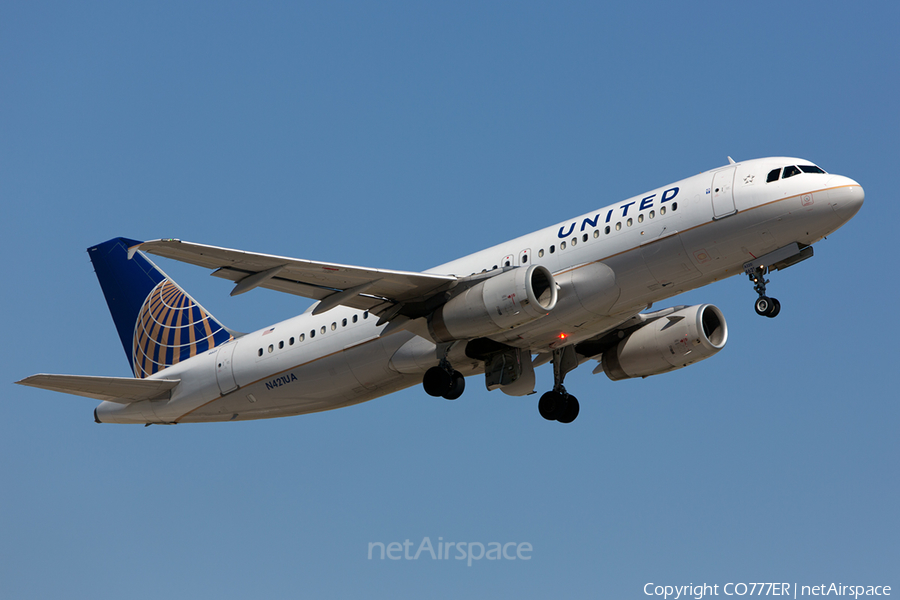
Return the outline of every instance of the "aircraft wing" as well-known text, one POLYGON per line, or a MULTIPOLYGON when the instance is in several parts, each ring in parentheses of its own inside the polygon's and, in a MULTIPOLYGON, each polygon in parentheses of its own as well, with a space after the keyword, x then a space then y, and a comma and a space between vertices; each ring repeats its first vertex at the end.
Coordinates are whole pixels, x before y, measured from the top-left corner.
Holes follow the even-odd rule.
POLYGON ((458 279, 454 276, 376 269, 276 256, 186 242, 174 239, 165 239, 145 242, 129 248, 129 257, 138 250, 215 270, 212 275, 237 282, 231 296, 243 293, 258 286, 322 301, 312 312, 319 314, 339 305, 347 306, 380 314, 405 304, 423 302, 438 293, 446 290, 458 279))
POLYGON ((46 374, 37 374, 16 382, 18 384, 123 404, 145 400, 157 399, 167 397, 170 390, 177 386, 180 380, 174 379, 144 379, 46 374))

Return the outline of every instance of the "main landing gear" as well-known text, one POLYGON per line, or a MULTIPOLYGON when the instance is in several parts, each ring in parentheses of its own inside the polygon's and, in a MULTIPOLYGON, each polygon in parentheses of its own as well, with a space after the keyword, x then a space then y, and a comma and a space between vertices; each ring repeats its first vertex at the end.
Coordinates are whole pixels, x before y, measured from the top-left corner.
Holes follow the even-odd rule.
POLYGON ((542 417, 551 421, 555 420, 561 423, 571 423, 577 418, 580 408, 579 402, 575 396, 568 394, 565 390, 564 385, 559 387, 542 395, 537 406, 542 417))
POLYGON ((567 393, 563 384, 564 376, 578 365, 573 345, 553 350, 554 389, 542 395, 538 404, 538 408, 542 417, 551 421, 555 420, 561 423, 571 423, 577 418, 580 408, 577 398, 567 393))
POLYGON ((758 315, 773 318, 779 314, 781 309, 781 304, 777 299, 766 297, 766 285, 770 281, 765 279, 766 271, 766 267, 757 267, 748 273, 749 278, 754 285, 755 290, 759 296, 755 303, 755 310, 758 315))
POLYGON ((436 397, 442 397, 449 400, 454 400, 458 398, 463 394, 465 387, 465 380, 462 374, 458 371, 454 370, 447 359, 443 358, 440 362, 439 366, 433 367, 427 370, 423 379, 423 385, 426 392, 430 395, 436 397))

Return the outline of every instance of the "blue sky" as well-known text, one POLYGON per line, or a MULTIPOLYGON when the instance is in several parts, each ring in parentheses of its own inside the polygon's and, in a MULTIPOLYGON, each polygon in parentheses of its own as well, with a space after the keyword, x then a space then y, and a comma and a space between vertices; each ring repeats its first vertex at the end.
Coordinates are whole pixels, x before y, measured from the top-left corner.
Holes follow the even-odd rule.
MULTIPOLYGON (((480 597, 644 597, 643 585, 772 581, 900 586, 897 367, 897 292, 892 243, 900 215, 892 185, 900 156, 898 5, 891 3, 622 4, 574 3, 169 3, 28 2, 5 5, 0 26, 0 239, 5 265, 0 446, 0 596, 11 598, 480 597), (686 294, 669 304, 712 302, 724 311, 731 332, 727 349, 707 361, 657 378, 613 383, 584 365, 565 381, 581 401, 581 415, 570 427, 544 422, 536 412, 536 399, 490 394, 473 378, 464 397, 453 403, 428 397, 417 387, 352 408, 296 418, 244 423, 147 428, 93 424, 94 401, 15 386, 11 382, 39 372, 127 376, 130 372, 84 249, 114 236, 148 239, 167 237, 297 257, 417 271, 722 164, 730 154, 737 160, 776 155, 801 156, 862 183, 868 199, 856 219, 815 247, 815 258, 771 277, 770 291, 784 306, 777 320, 755 315, 751 284, 738 277, 686 294), (530 561, 368 561, 367 545, 425 538, 472 542, 529 542, 530 561)), ((231 299, 229 284, 193 267, 160 260, 161 266, 220 319, 237 330, 253 330, 303 311, 308 302, 263 289, 231 299)), ((537 372, 539 390, 553 383, 548 365, 537 372)))

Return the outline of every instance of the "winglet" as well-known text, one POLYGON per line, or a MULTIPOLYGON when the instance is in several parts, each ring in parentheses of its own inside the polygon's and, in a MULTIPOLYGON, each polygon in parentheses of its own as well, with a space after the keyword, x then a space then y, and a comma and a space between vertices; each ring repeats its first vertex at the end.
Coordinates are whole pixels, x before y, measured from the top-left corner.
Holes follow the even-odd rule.
POLYGON ((138 250, 141 245, 140 243, 128 247, 127 250, 127 260, 132 260, 135 254, 138 250))

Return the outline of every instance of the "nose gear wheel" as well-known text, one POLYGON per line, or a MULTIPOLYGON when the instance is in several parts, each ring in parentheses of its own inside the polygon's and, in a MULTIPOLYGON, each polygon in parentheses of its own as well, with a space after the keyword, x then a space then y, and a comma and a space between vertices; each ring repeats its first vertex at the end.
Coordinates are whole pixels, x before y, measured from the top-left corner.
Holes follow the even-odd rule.
POLYGON ((765 267, 757 267, 747 274, 754 285, 754 290, 760 295, 755 302, 755 310, 758 315, 770 318, 774 318, 780 313, 781 305, 777 299, 771 298, 766 295, 766 285, 770 282, 765 277, 767 270, 765 267))
POLYGON ((755 301, 755 310, 758 315, 773 318, 779 314, 781 307, 780 303, 777 299, 761 296, 755 301))

